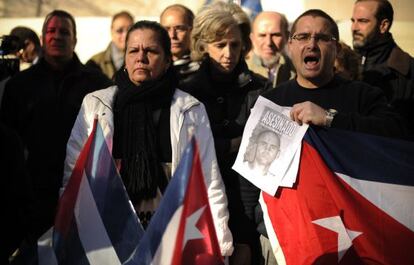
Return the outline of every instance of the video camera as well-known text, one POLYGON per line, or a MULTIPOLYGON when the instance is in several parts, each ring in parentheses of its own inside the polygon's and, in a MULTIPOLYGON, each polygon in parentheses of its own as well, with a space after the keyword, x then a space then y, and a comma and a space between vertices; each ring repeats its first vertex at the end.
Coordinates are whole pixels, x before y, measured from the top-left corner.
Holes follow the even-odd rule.
POLYGON ((19 72, 20 68, 20 60, 15 55, 20 49, 24 48, 19 38, 15 36, 9 35, 4 35, 0 37, 1 44, 0 42, 0 81, 19 72))

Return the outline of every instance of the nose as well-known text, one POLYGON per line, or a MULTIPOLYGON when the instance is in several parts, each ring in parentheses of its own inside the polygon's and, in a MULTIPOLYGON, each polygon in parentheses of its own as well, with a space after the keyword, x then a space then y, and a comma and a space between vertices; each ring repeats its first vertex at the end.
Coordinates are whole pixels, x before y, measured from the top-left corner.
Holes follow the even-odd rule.
POLYGON ((145 61, 146 56, 145 52, 141 49, 141 50, 137 52, 136 62, 137 60, 137 62, 141 62, 145 61))
POLYGON ((267 46, 272 46, 273 42, 272 41, 272 37, 270 34, 266 35, 265 40, 266 47, 267 46))
POLYGON ((53 38, 58 39, 62 36, 62 33, 58 30, 56 30, 53 34, 53 38))
POLYGON ((351 31, 353 32, 358 31, 358 24, 354 21, 355 22, 351 22, 351 31))
POLYGON ((223 49, 223 54, 225 58, 230 58, 231 56, 232 50, 230 46, 231 45, 226 45, 223 49))
POLYGON ((170 39, 176 39, 177 37, 177 33, 174 27, 172 27, 168 29, 168 32, 170 39))
POLYGON ((309 40, 306 42, 306 46, 311 49, 312 49, 318 46, 319 45, 317 45, 319 41, 318 38, 314 37, 316 36, 311 36, 309 40))

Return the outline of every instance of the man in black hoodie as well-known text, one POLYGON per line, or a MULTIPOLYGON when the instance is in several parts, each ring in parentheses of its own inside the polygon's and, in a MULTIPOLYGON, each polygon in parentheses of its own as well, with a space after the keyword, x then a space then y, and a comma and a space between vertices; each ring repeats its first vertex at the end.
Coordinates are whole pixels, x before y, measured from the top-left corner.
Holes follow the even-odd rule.
POLYGON ((397 45, 389 31, 393 22, 393 8, 390 2, 386 0, 357 0, 355 3, 352 18, 351 17, 352 25, 353 47, 356 52, 360 54, 364 81, 372 85, 380 87, 386 95, 390 104, 406 119, 410 127, 410 138, 414 138, 414 59, 397 45))

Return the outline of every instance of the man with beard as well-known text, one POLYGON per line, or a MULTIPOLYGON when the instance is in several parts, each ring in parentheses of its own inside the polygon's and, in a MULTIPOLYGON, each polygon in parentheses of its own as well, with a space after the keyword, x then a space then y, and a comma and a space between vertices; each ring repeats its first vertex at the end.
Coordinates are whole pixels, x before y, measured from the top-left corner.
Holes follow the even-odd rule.
MULTIPOLYGON (((389 107, 386 98, 380 89, 359 81, 346 80, 334 74, 334 63, 340 48, 338 27, 335 21, 323 11, 318 9, 307 10, 295 20, 292 26, 288 43, 288 50, 297 73, 295 80, 290 80, 263 94, 264 97, 281 106, 292 106, 290 113, 290 118, 300 124, 304 123, 319 127, 343 129, 391 137, 406 137, 406 128, 402 118, 389 107)), ((258 229, 264 237, 261 237, 263 251, 269 253, 266 247, 265 229, 261 209, 257 207, 256 214, 258 229)), ((274 260, 274 256, 269 259, 274 260)))
POLYGON ((356 52, 360 54, 361 60, 363 80, 368 83, 379 87, 383 90, 389 102, 407 121, 410 128, 410 138, 414 140, 414 59, 407 53, 402 50, 395 42, 392 35, 389 31, 393 22, 393 9, 391 3, 386 0, 357 0, 355 3, 351 20, 352 24, 353 47, 356 52))
POLYGON ((252 31, 250 35, 253 45, 253 50, 247 61, 250 70, 259 74, 266 78, 268 78, 274 88, 279 84, 290 79, 294 78, 295 75, 293 67, 290 60, 284 53, 284 48, 288 38, 288 22, 285 16, 277 12, 269 11, 265 11, 258 14, 255 18, 252 24, 252 31))
POLYGON ((288 49, 297 74, 296 79, 288 81, 280 85, 275 89, 264 94, 265 97, 282 106, 292 106, 290 117, 299 124, 305 123, 323 127, 331 127, 393 137, 404 137, 406 132, 405 124, 399 115, 390 108, 382 91, 363 82, 346 80, 334 74, 334 64, 337 53, 340 48, 338 26, 330 16, 321 10, 317 9, 312 9, 305 12, 297 18, 293 24, 288 43, 288 49))

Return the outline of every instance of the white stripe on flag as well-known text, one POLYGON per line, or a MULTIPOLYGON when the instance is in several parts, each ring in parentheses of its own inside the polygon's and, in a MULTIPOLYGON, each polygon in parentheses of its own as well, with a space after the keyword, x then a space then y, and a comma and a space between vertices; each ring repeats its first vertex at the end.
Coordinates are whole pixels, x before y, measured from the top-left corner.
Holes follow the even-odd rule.
POLYGON ((414 201, 414 187, 406 185, 391 184, 374 181, 361 180, 336 172, 334 173, 338 176, 360 194, 380 209, 412 231, 414 231, 414 217, 408 213, 412 213, 412 203, 408 203, 414 201))
POLYGON ((278 265, 286 265, 286 261, 282 249, 278 240, 272 224, 268 214, 268 211, 267 206, 263 199, 263 193, 261 190, 259 201, 260 202, 263 213, 263 217, 266 229, 267 234, 272 247, 273 253, 275 256, 278 265))
POLYGON ((171 264, 176 243, 177 235, 180 224, 183 208, 183 204, 179 207, 178 207, 167 226, 164 232, 160 243, 154 256, 151 264, 171 264))
POLYGON ((87 177, 84 172, 81 182, 75 208, 75 216, 80 240, 87 256, 90 265, 104 265, 102 264, 114 265, 121 264, 117 255, 113 247, 101 218, 91 191, 87 177))
POLYGON ((53 227, 52 227, 39 238, 37 242, 38 250, 38 264, 45 265, 56 265, 58 264, 53 247, 52 246, 53 231, 53 227))

